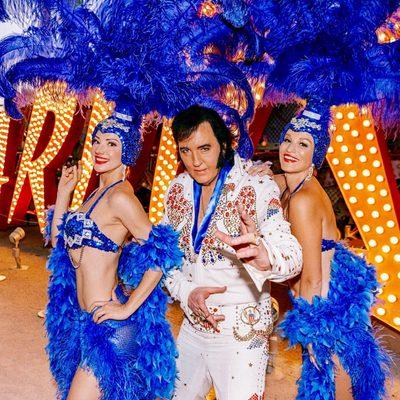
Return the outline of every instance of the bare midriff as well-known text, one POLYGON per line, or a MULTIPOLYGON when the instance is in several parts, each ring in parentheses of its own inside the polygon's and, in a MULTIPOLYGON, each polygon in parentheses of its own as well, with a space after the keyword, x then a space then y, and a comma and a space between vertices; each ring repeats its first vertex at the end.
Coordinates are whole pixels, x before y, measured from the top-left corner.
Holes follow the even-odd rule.
POLYGON ((80 307, 84 310, 90 311, 92 304, 99 301, 109 301, 112 295, 112 291, 115 286, 117 269, 120 252, 115 253, 102 251, 87 246, 83 248, 82 258, 81 255, 82 248, 73 250, 70 250, 71 261, 77 266, 80 260, 79 268, 76 269, 76 278, 77 296, 80 307))

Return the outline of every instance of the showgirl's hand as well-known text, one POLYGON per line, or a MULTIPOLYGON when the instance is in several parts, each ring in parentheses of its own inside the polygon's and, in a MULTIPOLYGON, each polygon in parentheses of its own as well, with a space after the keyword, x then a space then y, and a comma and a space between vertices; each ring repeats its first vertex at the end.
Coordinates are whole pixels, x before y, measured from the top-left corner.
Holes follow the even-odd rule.
POLYGON ((201 319, 208 322, 214 329, 214 330, 218 331, 218 322, 222 321, 226 318, 221 314, 211 314, 206 305, 205 301, 210 295, 218 293, 222 293, 226 291, 226 287, 198 287, 192 291, 189 295, 188 300, 188 305, 195 315, 201 319))
POLYGON ((307 349, 309 356, 310 360, 315 367, 319 372, 320 368, 320 367, 316 359, 313 349, 312 345, 311 343, 307 345, 307 349))
POLYGON ((113 298, 113 301, 105 301, 97 302, 93 303, 91 307, 90 312, 94 311, 93 316, 93 321, 99 324, 105 321, 110 319, 115 320, 124 320, 128 318, 132 315, 132 311, 128 308, 127 304, 120 303, 117 299, 113 298))
POLYGON ((70 166, 64 165, 62 169, 62 174, 58 186, 58 192, 61 193, 70 195, 74 190, 77 184, 80 179, 82 172, 82 165, 80 161, 77 165, 70 166))
POLYGON ((236 256, 244 262, 251 265, 259 270, 264 271, 269 267, 270 263, 267 251, 262 242, 255 223, 250 216, 249 217, 243 209, 239 209, 241 220, 241 235, 236 237, 230 236, 218 230, 216 232, 216 237, 226 244, 234 249, 236 253, 236 256))
POLYGON ((273 173, 271 169, 272 163, 271 161, 267 161, 263 163, 255 163, 246 171, 252 176, 257 176, 255 175, 261 176, 265 176, 267 175, 272 177, 273 173))

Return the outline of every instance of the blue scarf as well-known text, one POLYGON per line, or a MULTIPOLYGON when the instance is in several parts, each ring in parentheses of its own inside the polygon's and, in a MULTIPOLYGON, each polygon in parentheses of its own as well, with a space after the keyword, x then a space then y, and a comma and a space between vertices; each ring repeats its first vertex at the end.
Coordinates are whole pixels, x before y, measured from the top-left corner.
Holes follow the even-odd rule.
POLYGON ((200 227, 198 227, 198 216, 200 208, 200 203, 202 191, 202 185, 198 184, 194 179, 193 183, 193 187, 195 211, 195 218, 192 230, 192 241, 195 253, 199 254, 201 246, 218 203, 226 178, 233 166, 230 162, 226 162, 219 172, 218 178, 212 195, 208 205, 200 227))

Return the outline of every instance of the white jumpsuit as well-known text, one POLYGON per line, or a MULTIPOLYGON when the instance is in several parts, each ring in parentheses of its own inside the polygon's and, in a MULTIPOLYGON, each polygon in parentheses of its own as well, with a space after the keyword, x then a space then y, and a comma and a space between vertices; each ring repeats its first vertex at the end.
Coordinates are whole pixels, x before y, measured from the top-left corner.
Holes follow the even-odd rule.
POLYGON ((175 271, 166 281, 166 286, 173 298, 179 301, 185 314, 185 318, 178 337, 178 376, 174 398, 180 400, 203 400, 213 385, 218 400, 258 400, 263 398, 265 383, 265 372, 268 360, 268 339, 272 329, 272 320, 269 281, 279 282, 292 278, 300 272, 302 263, 301 248, 290 231, 289 223, 284 220, 279 199, 279 189, 271 177, 249 176, 246 171, 247 164, 236 155, 234 164, 226 179, 217 205, 198 254, 194 251, 191 232, 194 221, 193 180, 188 173, 182 173, 173 180, 166 195, 164 223, 172 224, 175 230, 180 231, 180 246, 186 255, 182 271, 175 271), (262 236, 263 243, 268 252, 272 267, 270 271, 261 272, 237 259, 230 248, 215 238, 216 228, 230 235, 240 235, 239 204, 254 219, 262 236), (225 320, 218 325, 218 332, 195 316, 187 305, 189 293, 200 286, 227 287, 225 293, 212 295, 205 301, 211 313, 225 315, 225 320))

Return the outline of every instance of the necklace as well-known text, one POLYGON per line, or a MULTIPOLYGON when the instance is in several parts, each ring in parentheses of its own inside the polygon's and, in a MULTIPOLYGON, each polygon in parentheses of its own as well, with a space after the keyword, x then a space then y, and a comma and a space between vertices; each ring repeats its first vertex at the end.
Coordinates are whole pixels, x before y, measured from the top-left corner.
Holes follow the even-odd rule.
POLYGON ((78 262, 75 266, 75 264, 72 257, 70 249, 69 248, 68 253, 71 263, 75 270, 79 269, 81 265, 83 256, 83 254, 85 246, 82 246, 80 250, 80 252, 78 262))

